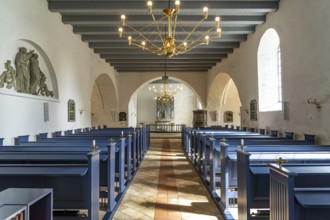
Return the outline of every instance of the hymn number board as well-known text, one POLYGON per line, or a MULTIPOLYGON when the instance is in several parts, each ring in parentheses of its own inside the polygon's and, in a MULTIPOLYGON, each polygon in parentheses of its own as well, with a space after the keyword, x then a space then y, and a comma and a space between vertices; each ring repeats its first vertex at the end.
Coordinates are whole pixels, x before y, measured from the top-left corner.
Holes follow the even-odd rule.
POLYGON ((69 100, 68 103, 68 121, 70 122, 74 122, 76 117, 75 116, 75 101, 73 100, 69 100))

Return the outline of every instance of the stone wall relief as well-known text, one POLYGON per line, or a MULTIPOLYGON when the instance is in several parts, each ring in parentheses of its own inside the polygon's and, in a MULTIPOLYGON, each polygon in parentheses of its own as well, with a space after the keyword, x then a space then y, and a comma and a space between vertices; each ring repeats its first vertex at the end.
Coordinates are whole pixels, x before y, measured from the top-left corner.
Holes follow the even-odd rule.
POLYGON ((16 55, 15 60, 15 69, 13 68, 10 60, 7 60, 4 65, 5 69, 2 73, 0 77, 0 88, 14 89, 16 92, 22 93, 52 97, 54 96, 54 92, 49 90, 46 81, 46 76, 40 68, 38 58, 38 54, 34 52, 34 50, 27 51, 26 47, 20 47, 16 55))

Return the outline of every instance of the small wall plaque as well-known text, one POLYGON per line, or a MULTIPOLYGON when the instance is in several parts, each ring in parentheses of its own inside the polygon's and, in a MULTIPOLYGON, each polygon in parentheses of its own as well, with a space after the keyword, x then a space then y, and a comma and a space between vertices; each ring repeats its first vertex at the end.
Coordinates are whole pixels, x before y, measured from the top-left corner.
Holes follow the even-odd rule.
POLYGON ((70 122, 74 122, 76 117, 75 116, 75 101, 73 100, 69 100, 68 103, 68 121, 70 122))
POLYGON ((257 102, 256 100, 252 100, 250 103, 250 120, 253 121, 257 121, 257 102))
POLYGON ((231 111, 228 111, 224 112, 224 122, 227 123, 232 123, 233 121, 233 112, 231 111))

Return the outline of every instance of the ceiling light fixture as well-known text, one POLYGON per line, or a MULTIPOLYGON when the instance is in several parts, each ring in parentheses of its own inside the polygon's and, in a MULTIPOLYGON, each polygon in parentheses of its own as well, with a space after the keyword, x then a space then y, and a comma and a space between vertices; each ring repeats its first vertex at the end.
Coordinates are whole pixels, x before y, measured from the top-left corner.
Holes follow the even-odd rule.
POLYGON ((127 23, 127 19, 125 15, 121 15, 121 21, 122 27, 118 28, 120 38, 127 36, 128 44, 136 46, 142 49, 161 56, 162 55, 169 57, 176 55, 185 53, 201 45, 208 45, 210 40, 214 38, 221 38, 220 17, 215 17, 215 22, 214 26, 203 32, 199 31, 199 27, 204 21, 208 19, 208 7, 203 7, 203 18, 194 26, 188 25, 178 20, 178 16, 180 9, 180 1, 175 1, 175 9, 171 7, 170 0, 168 0, 168 8, 162 10, 164 16, 157 20, 153 12, 153 5, 152 1, 148 1, 147 6, 149 12, 152 18, 153 22, 145 27, 138 30, 127 23), (163 30, 167 30, 167 34, 164 38, 162 34, 163 30), (124 33, 129 33, 125 36, 124 33), (124 31, 125 28, 129 29, 124 31))
POLYGON ((165 57, 164 72, 164 76, 162 77, 163 85, 162 84, 158 90, 156 87, 157 86, 151 86, 149 87, 149 91, 155 94, 156 94, 155 100, 160 100, 165 103, 167 103, 172 100, 174 100, 174 95, 179 92, 183 90, 183 88, 182 86, 178 86, 174 89, 173 90, 172 85, 168 84, 168 80, 169 78, 166 74, 167 68, 166 55, 165 57))

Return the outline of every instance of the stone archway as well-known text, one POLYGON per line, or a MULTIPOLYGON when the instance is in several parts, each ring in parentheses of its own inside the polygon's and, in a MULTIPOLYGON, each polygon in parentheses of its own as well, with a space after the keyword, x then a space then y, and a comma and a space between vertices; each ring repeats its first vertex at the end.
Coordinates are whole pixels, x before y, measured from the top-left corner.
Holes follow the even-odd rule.
MULTIPOLYGON (((128 106, 128 111, 129 125, 134 127, 140 124, 154 124, 157 119, 156 114, 156 101, 154 100, 155 94, 148 92, 149 83, 158 78, 154 78, 144 83, 137 88, 133 93, 130 99, 128 106)), ((191 85, 184 81, 174 77, 170 78, 179 82, 185 88, 180 92, 175 95, 174 112, 174 117, 171 122, 178 124, 186 124, 190 126, 192 125, 192 111, 197 109, 197 107, 201 105, 201 99, 198 94, 191 85)), ((173 88, 177 86, 176 84, 172 84, 173 88)))
POLYGON ((109 127, 115 127, 120 125, 119 122, 118 101, 116 91, 113 83, 110 77, 106 74, 102 74, 98 76, 94 83, 91 98, 91 126, 103 126, 105 125, 109 127))
POLYGON ((241 103, 238 91, 236 86, 233 80, 228 74, 224 73, 219 73, 214 79, 210 87, 207 99, 207 109, 209 110, 209 114, 208 125, 211 126, 220 126, 229 125, 240 126, 241 117, 240 112, 241 103), (227 120, 226 115, 228 115, 228 112, 232 112, 232 122, 227 120))

